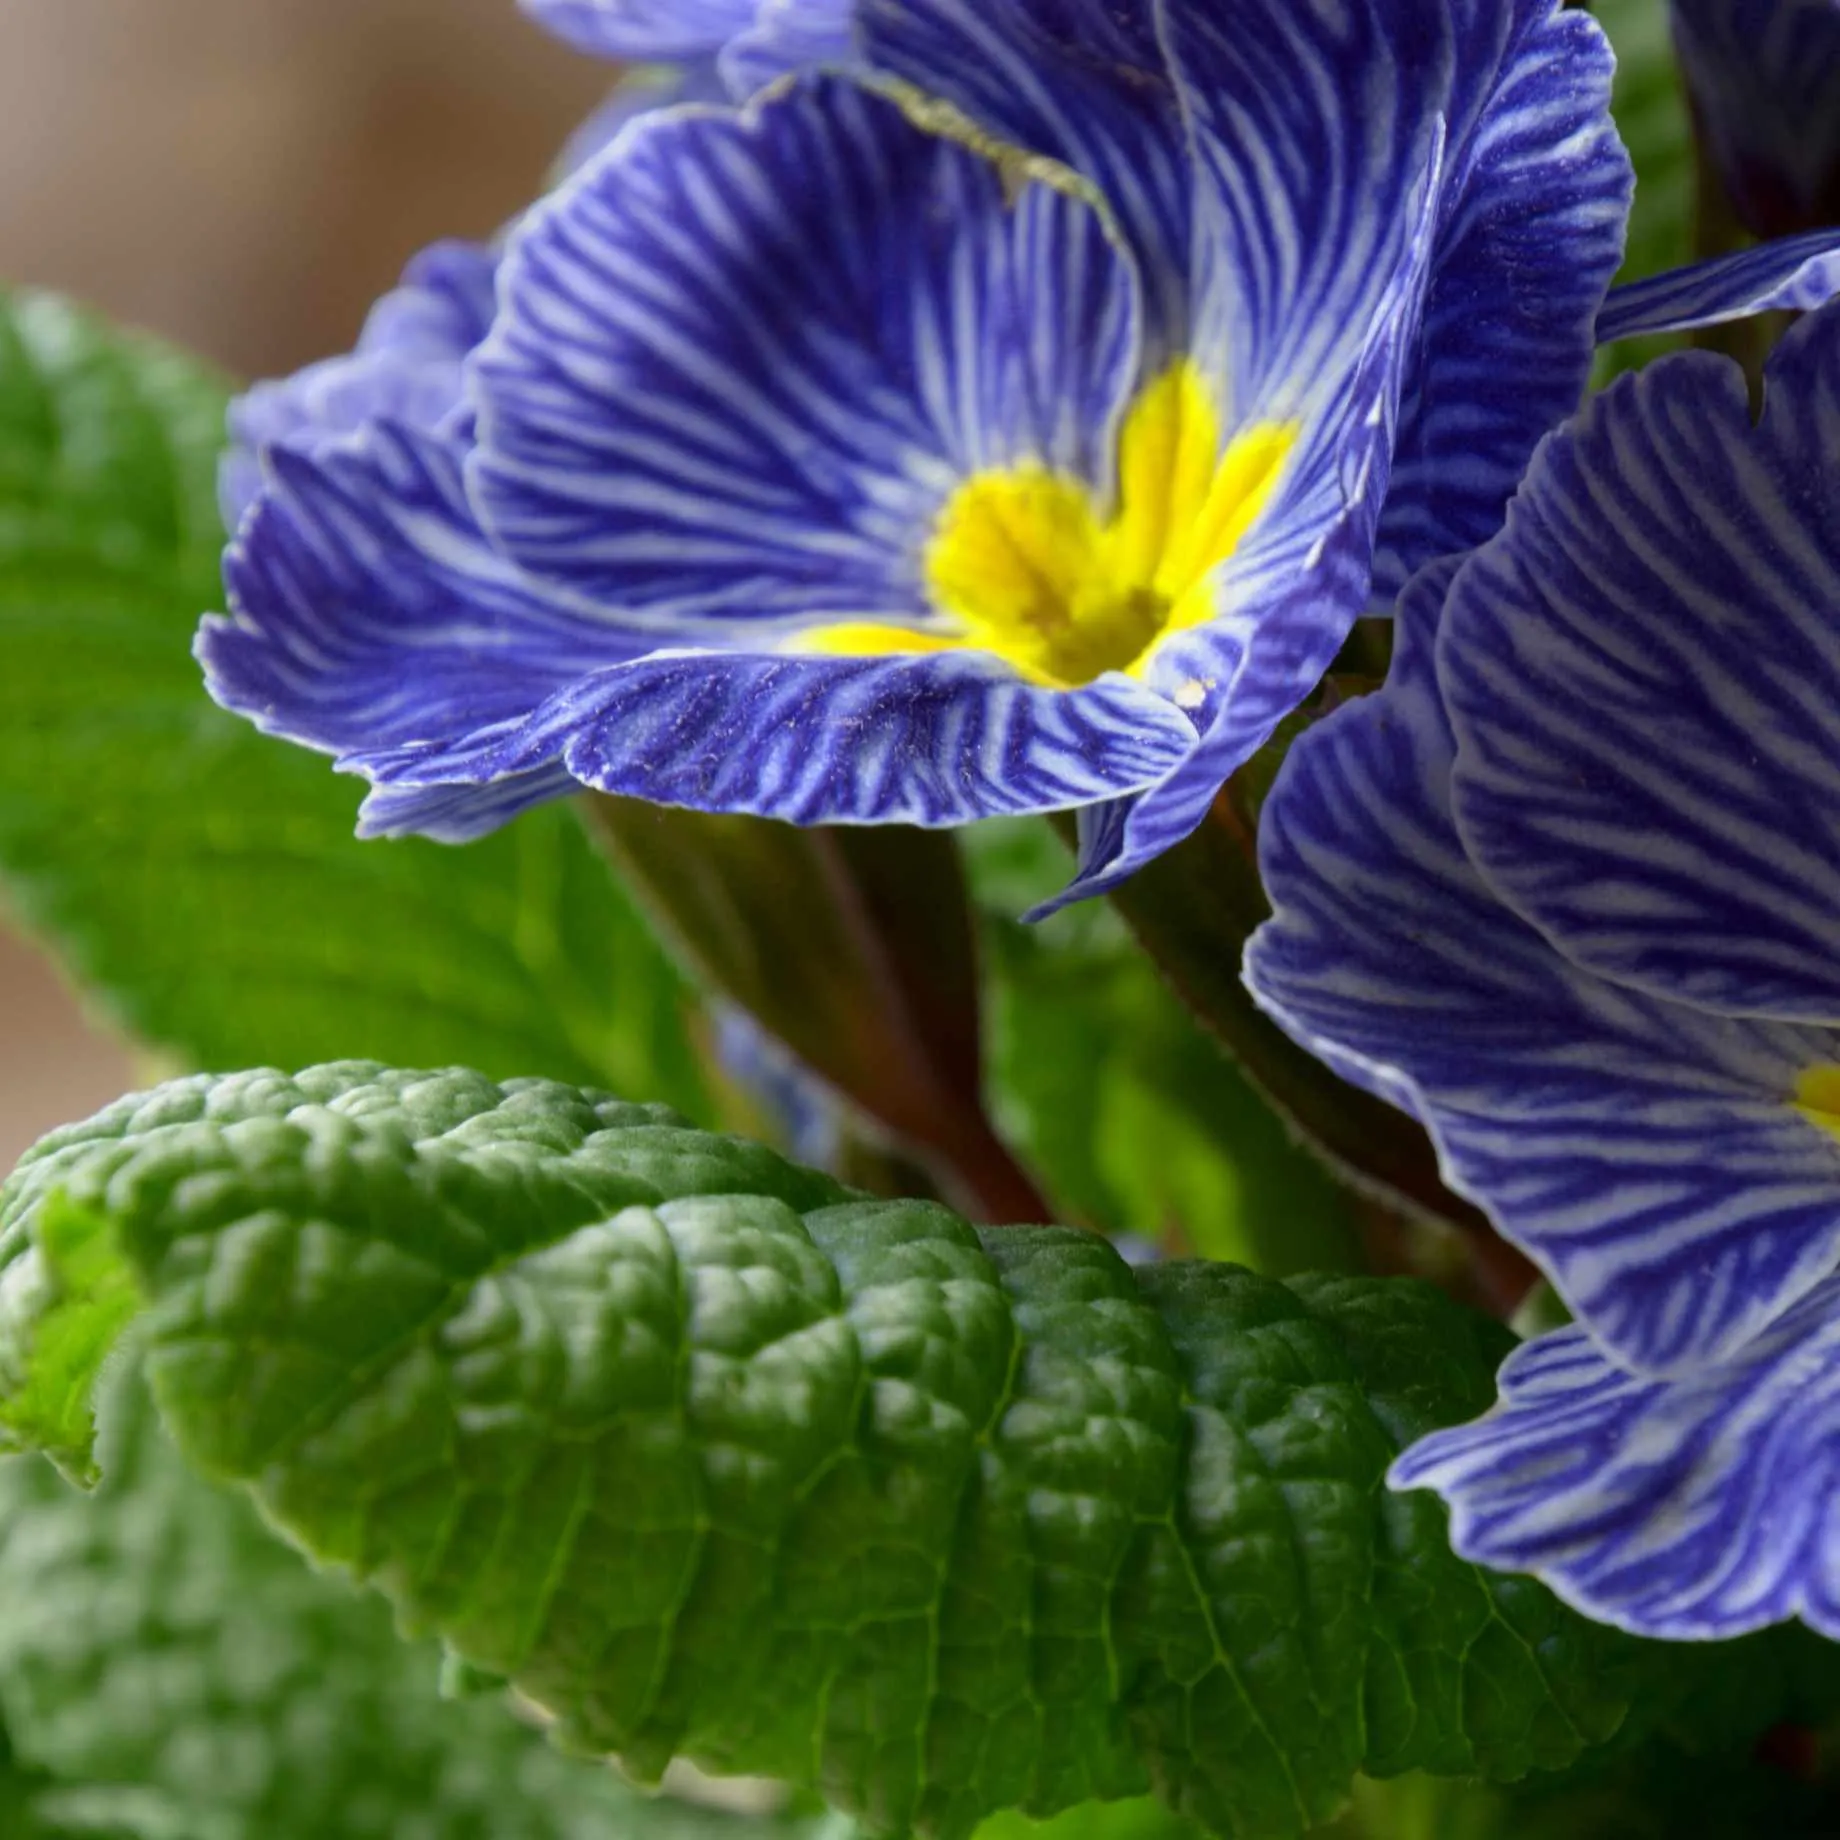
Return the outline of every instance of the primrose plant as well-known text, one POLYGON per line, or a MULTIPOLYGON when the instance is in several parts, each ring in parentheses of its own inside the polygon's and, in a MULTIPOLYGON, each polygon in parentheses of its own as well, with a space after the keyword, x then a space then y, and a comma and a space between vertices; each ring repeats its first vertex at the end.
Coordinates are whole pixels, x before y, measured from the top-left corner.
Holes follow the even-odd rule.
POLYGON ((261 1840, 382 1836, 1081 1837, 1821 1835, 1840 1819, 1840 300, 1830 0, 1610 0, 724 0, 524 0, 534 23, 626 69, 540 199, 490 241, 432 243, 342 354, 234 394, 196 363, 29 292, 0 304, 0 872, 13 912, 171 1077, 30 1150, 0 1202, 0 1832, 261 1840), (1707 200, 1696 247, 1652 175, 1698 158, 1707 200))

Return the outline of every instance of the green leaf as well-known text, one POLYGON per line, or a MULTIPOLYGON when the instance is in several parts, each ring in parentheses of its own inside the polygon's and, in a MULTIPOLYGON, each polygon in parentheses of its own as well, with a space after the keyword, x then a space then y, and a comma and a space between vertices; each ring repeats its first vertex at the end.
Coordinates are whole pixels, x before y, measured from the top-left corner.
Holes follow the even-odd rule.
MULTIPOLYGON (((1470 1234, 1478 1259, 1496 1238, 1479 1212, 1443 1187, 1433 1146, 1422 1128, 1398 1109, 1338 1078, 1282 1032, 1255 1004, 1240 978, 1241 947, 1269 913, 1246 816, 1229 787, 1193 834, 1111 892, 1111 906, 1200 1027, 1205 1027, 1270 1110, 1346 1184, 1401 1222, 1428 1220, 1460 1227, 1470 1234)), ((984 868, 988 900, 1022 874, 1013 862, 1002 876, 984 868)), ((1281 1202, 1270 1227, 1272 1236, 1291 1233, 1297 1209, 1281 1202)))
POLYGON ((1047 825, 994 823, 965 834, 975 883, 983 902, 989 1013, 988 1077, 997 1120, 1045 1183, 1064 1217, 1215 1259, 1240 1261, 1274 1274, 1355 1262, 1345 1192, 1301 1145, 1163 981, 1109 906, 1087 902, 1033 926, 1012 919, 1066 882, 1068 859, 1047 825))
POLYGON ((1403 1440, 1484 1406, 1507 1333, 1420 1285, 1352 1279, 1282 1284, 1214 1263, 1127 1268, 1102 1239, 1061 1228, 974 1230, 937 1205, 868 1202, 763 1150, 571 1087, 345 1066, 177 1082, 45 1141, 7 1187, 0 1253, 0 1317, 29 1377, 48 1322, 85 1305, 43 1278, 43 1221, 106 1217, 150 1304, 136 1328, 167 1424, 201 1468, 249 1484, 268 1516, 316 1557, 377 1583, 405 1620, 554 1713, 570 1741, 654 1777, 672 1758, 814 1786, 877 1833, 964 1834, 993 1810, 1036 1813, 1149 1792, 1216 1833, 1291 1834, 1340 1807, 1356 1770, 1446 1769, 1504 1780, 1568 1763, 1623 1722, 1643 1647, 1574 1616, 1532 1583, 1489 1576, 1450 1555, 1435 1500, 1388 1495, 1381 1478, 1403 1440))
POLYGON ((19 1757, 4 1724, 0 1722, 0 1833, 12 1840, 46 1840, 48 1831, 40 1816, 39 1809, 46 1782, 42 1775, 19 1757))
POLYGON ((682 986, 566 808, 551 807, 464 851, 418 842, 359 844, 352 835, 358 789, 314 755, 267 738, 209 703, 189 647, 200 612, 222 604, 213 480, 227 392, 217 377, 152 343, 117 333, 48 296, 0 296, 0 890, 123 1027, 193 1065, 306 1064, 353 1051, 407 1063, 455 1062, 628 1086, 701 1112, 704 1095, 684 1027, 682 986))
POLYGON ((1538 1782, 1514 1791, 1422 1777, 1358 1785, 1353 1811, 1315 1840, 1767 1840, 1829 1840, 1840 1831, 1840 1799, 1832 1789, 1799 1780, 1780 1769, 1741 1758, 1710 1760, 1658 1741, 1616 1758, 1607 1769, 1538 1782))
POLYGON ((978 1829, 977 1840, 1196 1840, 1198 1829, 1151 1797, 1125 1801, 1083 1804, 1047 1821, 1037 1822, 1012 1811, 993 1816, 978 1829))
MULTIPOLYGON (((310 1570, 262 1526, 251 1504, 196 1479, 169 1448, 131 1370, 110 1398, 108 1479, 92 1498, 76 1496, 35 1460, 0 1462, 0 1709, 34 1818, 46 1833, 120 1832, 179 1840, 605 1840, 795 1840, 791 1825, 743 1821, 637 1795, 604 1769, 559 1755, 533 1727, 480 1700, 453 1706, 438 1697, 439 1654, 400 1643, 383 1602, 310 1570)), ((5 1767, 0 1765, 0 1832, 14 1840, 21 1830, 5 1821, 5 1767)))

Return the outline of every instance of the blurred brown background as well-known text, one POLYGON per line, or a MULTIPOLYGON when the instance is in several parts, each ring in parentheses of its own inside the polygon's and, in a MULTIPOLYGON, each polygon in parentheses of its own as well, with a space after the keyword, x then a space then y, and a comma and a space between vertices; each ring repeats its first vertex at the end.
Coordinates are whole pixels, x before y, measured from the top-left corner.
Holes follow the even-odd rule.
MULTIPOLYGON (((349 344, 367 307, 416 247, 443 234, 487 234, 530 197, 567 132, 606 90, 609 72, 558 47, 518 14, 514 0, 0 0, 0 281, 56 288, 198 350, 242 375, 274 374, 349 344)), ((85 1022, 49 964, 0 925, 0 1173, 39 1132, 110 1099, 135 1077, 124 1050, 85 1022)))

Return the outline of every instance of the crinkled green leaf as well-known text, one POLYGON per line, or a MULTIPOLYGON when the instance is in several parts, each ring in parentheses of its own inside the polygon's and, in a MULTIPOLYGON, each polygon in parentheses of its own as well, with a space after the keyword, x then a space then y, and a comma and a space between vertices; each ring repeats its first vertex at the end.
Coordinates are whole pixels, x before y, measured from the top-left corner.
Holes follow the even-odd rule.
POLYGON ((1027 927, 1013 918, 1065 884, 1070 859, 1047 825, 998 821, 964 833, 973 881, 983 907, 988 995, 988 1084, 998 1119, 1066 1217, 1217 1259, 1237 1259, 1274 1274, 1353 1262, 1345 1193, 1303 1147, 1163 981, 1109 906, 1089 902, 1027 927))
POLYGON ((0 892, 117 1019, 141 1038, 197 1065, 308 1064, 339 1052, 612 1082, 700 1110, 701 1087, 683 1023, 681 985, 566 808, 546 808, 465 851, 421 843, 359 843, 352 835, 358 790, 320 758, 266 737, 210 704, 189 650, 199 614, 222 603, 213 479, 227 393, 217 377, 148 342, 119 334, 48 296, 0 294, 0 892))
POLYGON ((267 1514, 317 1557, 377 1583, 413 1632, 441 1635, 470 1666, 504 1675, 557 1718, 571 1742, 653 1776, 672 1758, 814 1786, 877 1833, 964 1834, 995 1809, 1037 1813, 1149 1792, 1216 1833, 1294 1833, 1340 1807, 1355 1772, 1421 1767, 1507 1778, 1568 1763, 1623 1722, 1640 1645, 1573 1616, 1542 1590, 1455 1561, 1434 1501, 1387 1495, 1382 1474, 1402 1439, 1483 1406, 1506 1333, 1419 1285, 1341 1279, 1285 1285, 1221 1264, 1127 1267, 1102 1239, 1062 1228, 975 1230, 934 1204, 867 1202, 758 1148, 570 1087, 348 1065, 177 1082, 45 1141, 7 1187, 0 1310, 27 1372, 44 1323, 83 1304, 13 1278, 42 1264, 38 1223, 63 1213, 108 1220, 151 1305, 136 1327, 167 1424, 203 1469, 250 1484, 267 1514))
POLYGON ((77 1496, 34 1460, 0 1462, 0 1707, 34 1816, 45 1833, 125 1832, 149 1840, 630 1840, 798 1840, 790 1825, 755 1824, 637 1795, 604 1768, 560 1756, 535 1729, 483 1700, 448 1705, 437 1694, 439 1656, 427 1646, 404 1647, 383 1602, 311 1570, 262 1526, 250 1503, 198 1480, 169 1447, 130 1372, 112 1398, 107 1479, 92 1497, 77 1496))
POLYGON ((1197 1828, 1151 1797, 1127 1801, 1083 1804, 1051 1820, 1039 1823, 1012 1811, 993 1816, 980 1827, 976 1840, 1197 1840, 1197 1828))

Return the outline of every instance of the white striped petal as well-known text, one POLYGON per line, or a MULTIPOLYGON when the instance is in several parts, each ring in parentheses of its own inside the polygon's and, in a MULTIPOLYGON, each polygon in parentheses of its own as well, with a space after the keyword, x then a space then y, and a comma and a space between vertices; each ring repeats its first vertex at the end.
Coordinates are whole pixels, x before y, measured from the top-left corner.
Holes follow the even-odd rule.
POLYGON ((1827 1281, 1728 1362, 1665 1380, 1632 1376, 1615 1365, 1578 1328, 1543 1337, 1513 1353, 1502 1371, 1500 1402, 1484 1419, 1425 1438, 1394 1464, 1393 1487, 1435 1489, 1450 1503, 1452 1544, 1465 1558, 1500 1569, 1532 1572, 1585 1614, 1643 1635, 1674 1639, 1724 1639, 1798 1616, 1824 1634, 1840 1639, 1840 1472, 1833 1432, 1840 1410, 1840 1280, 1827 1281))
POLYGON ((982 154, 917 127, 894 102, 835 78, 815 78, 740 115, 682 110, 643 121, 522 227, 506 263, 501 320, 475 360, 481 439, 470 472, 473 496, 494 536, 527 570, 594 597, 680 646, 765 645, 831 620, 940 626, 922 579, 924 550, 948 496, 973 473, 1028 461, 1093 482, 1109 478, 1117 420, 1137 373, 1138 315, 1131 268, 1093 207, 1051 183, 1029 179, 1012 201, 1007 176, 982 154))
POLYGON ((1806 1066, 1840 1058, 1840 1031, 1717 1017, 1611 984, 1573 966, 1498 900, 1464 854, 1448 808, 1453 743, 1429 663, 1430 639, 1452 569, 1444 564, 1416 582, 1400 606, 1401 655, 1386 691, 1337 712, 1295 745, 1262 815, 1261 862, 1276 914, 1249 947, 1245 978, 1255 997, 1293 1036, 1348 1078, 1415 1113, 1435 1136, 1448 1178, 1547 1270, 1575 1312, 1627 1365, 1675 1372, 1730 1355, 1831 1271, 1840 1252, 1840 1141, 1793 1110, 1794 1081, 1806 1066))
POLYGON ((1608 116, 1609 52, 1596 25, 1545 0, 1360 0, 1352 6, 1163 7, 1158 15, 1196 153, 1190 296, 1193 348, 1240 419, 1295 421, 1303 431, 1282 488, 1244 550, 1220 573, 1218 618, 1159 654, 1154 682, 1195 711, 1204 740, 1177 774, 1123 811, 1088 820, 1076 897, 1111 887, 1188 834, 1224 782, 1314 687, 1360 613, 1389 597, 1410 568, 1487 536, 1540 436, 1576 403, 1590 366, 1592 321, 1619 258, 1630 172, 1608 116))
POLYGON ((363 433, 309 452, 274 450, 262 499, 225 559, 231 615, 205 620, 195 645, 213 697, 270 733, 334 755, 342 768, 375 777, 404 749, 438 736, 459 750, 519 719, 578 677, 649 649, 607 621, 546 597, 488 546, 463 494, 458 453, 438 436, 382 421, 363 433))
POLYGON ((1796 327, 1772 360, 1762 423, 1754 425, 1742 374, 1728 361, 1698 353, 1665 360, 1621 381, 1541 453, 1501 537, 1461 576, 1440 638, 1439 671, 1460 747, 1454 778, 1457 819, 1473 859, 1503 897, 1579 964, 1653 992, 1725 1012, 1840 1023, 1840 517, 1840 305, 1796 327))
POLYGON ((1066 0, 1048 7, 1035 0, 857 0, 858 31, 866 62, 956 106, 989 133, 1066 165, 1094 185, 1117 222, 1134 256, 1145 295, 1145 369, 1151 373, 1194 349, 1192 312, 1196 178, 1181 93, 1164 55, 1154 0, 1066 0))
POLYGON ((1471 548, 1492 536, 1539 440, 1580 403, 1592 364, 1593 322, 1621 258, 1633 176, 1608 109, 1613 57, 1601 31, 1585 11, 1569 10, 1543 18, 1532 15, 1503 61, 1490 105, 1471 131, 1467 182, 1451 189, 1424 320, 1421 364, 1407 391, 1378 545, 1371 609, 1385 612, 1405 580, 1429 559, 1471 548))
POLYGON ((1750 317, 1771 310, 1813 310, 1840 294, 1840 230, 1822 230, 1772 242, 1732 255, 1713 259, 1614 290, 1608 298, 1595 327, 1599 343, 1608 344, 1627 338, 1688 330, 1750 317))
POLYGON ((433 245, 410 260, 400 283, 374 305, 353 351, 314 364, 288 377, 257 384, 234 401, 228 414, 230 445, 220 468, 220 499, 227 528, 234 533, 262 489, 261 451, 279 445, 311 453, 381 417, 432 433, 461 410, 463 360, 486 334, 495 306, 497 254, 482 245, 451 241, 433 245))
MULTIPOLYGON (((386 790, 525 783, 559 762, 577 783, 658 803, 763 816, 801 824, 894 823, 947 828, 989 817, 1077 807, 1156 778, 1192 743, 1192 732, 1174 708, 1125 677, 1109 674, 1073 693, 1031 686, 982 653, 962 652, 857 659, 663 652, 582 676, 512 718, 370 754, 360 767, 386 790)), ((403 803, 373 796, 373 830, 386 810, 400 827, 403 803)))

